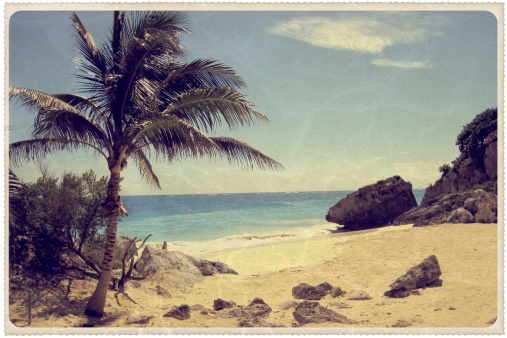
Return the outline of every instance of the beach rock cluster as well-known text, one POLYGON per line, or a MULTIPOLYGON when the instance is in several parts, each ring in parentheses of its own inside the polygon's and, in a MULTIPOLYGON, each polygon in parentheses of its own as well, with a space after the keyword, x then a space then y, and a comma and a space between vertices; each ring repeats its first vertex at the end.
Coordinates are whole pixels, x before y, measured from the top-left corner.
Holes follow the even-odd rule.
POLYGON ((477 190, 445 195, 438 199, 430 200, 418 207, 410 210, 396 218, 392 223, 393 225, 412 224, 419 226, 447 223, 497 223, 497 196, 495 193, 486 191, 482 189, 477 190))
POLYGON ((335 205, 329 209, 326 219, 329 222, 333 222, 344 226, 345 229, 354 230, 359 230, 377 227, 387 225, 398 216, 411 209, 418 206, 413 194, 411 183, 404 181, 400 176, 395 176, 384 180, 378 181, 377 183, 363 187, 341 200, 335 205))
POLYGON ((439 277, 441 276, 441 270, 437 259, 435 255, 431 255, 415 266, 411 268, 403 275, 399 277, 389 286, 391 290, 385 292, 384 296, 395 298, 402 298, 407 297, 412 294, 411 290, 425 287, 439 281, 439 277))
POLYGON ((329 294, 334 298, 346 293, 338 287, 334 287, 326 282, 320 284, 316 286, 312 286, 306 283, 301 283, 297 286, 293 287, 292 294, 295 299, 314 300, 319 300, 329 294))

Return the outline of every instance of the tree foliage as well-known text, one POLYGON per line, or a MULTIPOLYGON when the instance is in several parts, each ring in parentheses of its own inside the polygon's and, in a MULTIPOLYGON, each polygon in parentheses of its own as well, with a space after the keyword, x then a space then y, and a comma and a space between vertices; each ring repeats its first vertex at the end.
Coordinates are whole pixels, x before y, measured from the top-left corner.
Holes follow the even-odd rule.
POLYGON ((479 114, 468 124, 464 126, 460 134, 458 135, 456 143, 459 147, 460 153, 459 157, 453 162, 454 166, 458 167, 465 159, 469 158, 473 160, 478 167, 483 167, 484 163, 484 156, 486 148, 484 142, 488 135, 494 132, 496 137, 497 127, 497 108, 490 108, 479 114))
POLYGON ((42 177, 31 183, 23 183, 12 174, 9 186, 11 192, 9 197, 10 257, 11 264, 18 264, 28 269, 49 272, 57 272, 65 266, 62 254, 70 251, 81 256, 93 266, 93 262, 83 254, 83 248, 98 248, 103 246, 103 234, 97 216, 107 194, 107 187, 108 181, 106 177, 98 178, 92 170, 81 175, 67 173, 60 179, 44 170, 42 177))

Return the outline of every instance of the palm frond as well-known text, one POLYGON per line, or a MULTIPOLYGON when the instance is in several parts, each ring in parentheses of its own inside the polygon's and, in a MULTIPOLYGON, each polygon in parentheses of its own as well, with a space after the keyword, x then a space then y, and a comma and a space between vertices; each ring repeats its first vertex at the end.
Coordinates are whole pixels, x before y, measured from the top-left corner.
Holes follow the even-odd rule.
POLYGON ((9 159, 11 164, 15 167, 19 166, 22 163, 32 161, 36 161, 54 153, 58 151, 68 150, 76 150, 80 145, 76 142, 70 142, 67 140, 39 140, 36 139, 32 140, 28 140, 12 143, 9 146, 9 159))
POLYGON ((36 139, 66 139, 70 141, 80 141, 92 144, 96 147, 109 149, 112 143, 108 138, 106 132, 84 114, 79 114, 75 112, 55 109, 47 109, 39 114, 34 125, 33 137, 36 139))
POLYGON ((70 111, 79 113, 81 112, 71 104, 59 98, 58 95, 53 95, 49 94, 39 91, 31 89, 21 87, 13 86, 9 86, 9 99, 15 99, 22 106, 26 108, 30 111, 38 113, 47 109, 56 109, 70 111))
MULTIPOLYGON (((128 20, 125 23, 125 27, 122 32, 122 44, 125 45, 133 39, 146 39, 147 36, 162 32, 167 35, 171 35, 176 40, 178 33, 189 33, 188 27, 189 23, 188 16, 182 12, 166 11, 138 11, 130 13, 128 20)), ((181 54, 181 46, 178 51, 172 51, 177 53, 174 55, 181 54)))
POLYGON ((160 189, 161 189, 158 177, 155 174, 149 160, 143 151, 140 149, 132 153, 130 157, 133 157, 136 162, 137 166, 140 171, 142 178, 144 178, 151 184, 160 189))
POLYGON ((279 163, 247 144, 236 139, 224 137, 210 137, 217 146, 216 152, 215 154, 219 157, 225 157, 229 162, 229 163, 242 165, 252 170, 255 166, 262 170, 270 169, 271 170, 283 170, 283 166, 279 163))
POLYGON ((10 168, 9 171, 9 197, 12 198, 20 194, 24 186, 24 184, 10 168))
POLYGON ((174 62, 166 58, 160 57, 149 61, 147 65, 144 73, 153 88, 159 109, 163 110, 166 105, 172 102, 175 98, 191 89, 206 87, 228 86, 234 88, 242 88, 245 84, 239 75, 231 68, 213 59, 199 59, 189 62, 174 62))
POLYGON ((10 98, 16 98, 20 104, 30 110, 38 112, 34 125, 33 135, 34 139, 54 138, 81 141, 99 146, 106 147, 109 142, 107 134, 100 126, 89 117, 76 108, 73 104, 78 106, 83 105, 85 101, 76 96, 61 94, 52 95, 26 88, 11 86, 9 89, 10 98))
POLYGON ((268 121, 266 116, 252 108, 252 104, 244 99, 244 95, 232 88, 225 86, 220 86, 213 88, 204 88, 189 90, 185 93, 181 95, 163 111, 163 114, 172 114, 180 118, 193 124, 206 131, 212 130, 216 125, 220 125, 223 119, 230 129, 240 126, 250 126, 257 120, 268 121))
POLYGON ((88 64, 87 70, 92 72, 102 79, 108 71, 107 65, 101 51, 95 43, 93 38, 86 28, 82 23, 76 13, 72 13, 71 18, 75 25, 75 28, 79 38, 77 39, 76 44, 79 51, 82 56, 87 60, 88 64))
POLYGON ((69 104, 78 110, 87 114, 93 121, 98 123, 104 126, 104 129, 110 130, 112 127, 109 122, 108 117, 105 111, 100 107, 91 99, 85 97, 72 94, 52 94, 52 96, 57 98, 69 104))
POLYGON ((170 161, 176 156, 185 156, 193 158, 203 157, 211 154, 216 146, 212 140, 197 128, 190 124, 174 116, 168 115, 153 118, 142 123, 138 123, 135 128, 129 129, 132 136, 132 143, 136 144, 136 149, 147 147, 153 148, 157 157, 161 156, 170 161))

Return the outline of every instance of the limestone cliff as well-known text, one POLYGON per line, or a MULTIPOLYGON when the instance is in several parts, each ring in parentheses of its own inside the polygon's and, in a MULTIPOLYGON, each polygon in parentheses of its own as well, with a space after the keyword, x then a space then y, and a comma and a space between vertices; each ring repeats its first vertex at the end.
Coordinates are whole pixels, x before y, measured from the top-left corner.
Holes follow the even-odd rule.
POLYGON ((482 184, 489 182, 496 187, 497 175, 497 139, 496 132, 492 132, 484 141, 484 146, 485 150, 483 160, 479 163, 470 158, 466 158, 459 166, 454 168, 444 175, 432 185, 426 189, 421 205, 426 205, 431 201, 448 194, 454 194, 473 189, 482 184))

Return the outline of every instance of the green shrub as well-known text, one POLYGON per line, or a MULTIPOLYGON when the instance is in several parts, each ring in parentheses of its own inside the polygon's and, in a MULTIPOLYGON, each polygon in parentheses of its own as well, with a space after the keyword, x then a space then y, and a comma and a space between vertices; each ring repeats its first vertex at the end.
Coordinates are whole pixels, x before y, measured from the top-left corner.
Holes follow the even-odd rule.
POLYGON ((27 269, 48 272, 56 272, 62 268, 64 250, 70 248, 76 251, 82 244, 91 247, 103 247, 104 236, 101 230, 97 215, 106 196, 108 181, 106 177, 98 179, 92 170, 81 175, 71 174, 66 174, 60 179, 46 172, 34 183, 23 183, 9 194, 9 256, 11 264, 18 264, 27 269))
POLYGON ((456 143, 459 147, 460 155, 453 163, 454 167, 458 167, 466 158, 471 158, 478 166, 483 167, 484 163, 483 163, 485 151, 484 141, 489 134, 497 131, 497 108, 491 108, 479 114, 468 124, 464 126, 462 131, 458 136, 456 143))

